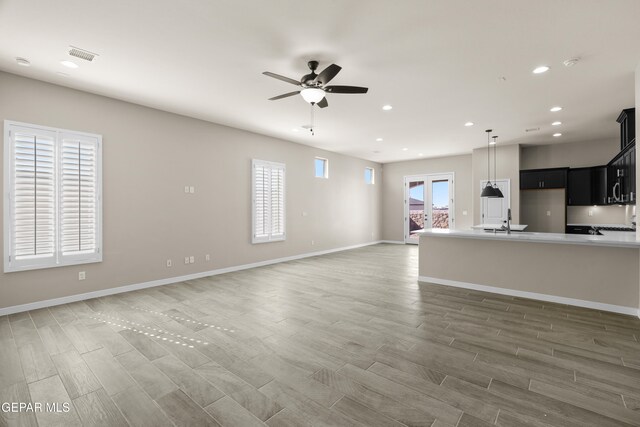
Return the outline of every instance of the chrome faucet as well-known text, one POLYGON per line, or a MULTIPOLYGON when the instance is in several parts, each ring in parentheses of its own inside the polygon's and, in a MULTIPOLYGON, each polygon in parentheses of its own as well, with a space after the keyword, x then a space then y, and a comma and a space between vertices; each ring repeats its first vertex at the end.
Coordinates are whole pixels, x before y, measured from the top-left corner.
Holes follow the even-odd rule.
POLYGON ((511 210, 512 209, 508 208, 507 216, 507 220, 505 221, 507 225, 502 225, 501 228, 502 231, 506 231, 507 234, 511 234, 511 230, 510 221, 512 220, 511 211, 511 210))

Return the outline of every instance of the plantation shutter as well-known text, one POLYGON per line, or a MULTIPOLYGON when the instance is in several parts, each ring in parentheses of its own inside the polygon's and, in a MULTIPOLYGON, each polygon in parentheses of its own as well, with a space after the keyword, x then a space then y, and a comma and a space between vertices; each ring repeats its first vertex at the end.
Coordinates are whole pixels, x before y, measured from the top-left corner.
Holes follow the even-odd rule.
POLYGON ((98 249, 98 238, 97 234, 98 222, 97 212, 98 202, 98 170, 97 165, 98 141, 94 138, 70 134, 63 134, 61 140, 61 167, 60 178, 61 182, 60 213, 60 250, 63 257, 81 254, 97 253, 98 249))
POLYGON ((253 209, 253 228, 252 243, 260 243, 285 239, 285 165, 283 164, 263 161, 259 160, 254 160, 252 165, 253 209))
POLYGON ((271 222, 272 226, 271 231, 272 239, 284 238, 284 177, 284 168, 276 167, 271 169, 271 222))
POLYGON ((34 125, 5 121, 5 148, 4 187, 6 204, 4 211, 4 272, 18 271, 102 261, 101 230, 101 136, 74 132, 34 125))
POLYGON ((11 138, 13 167, 11 215, 11 236, 13 251, 13 261, 18 264, 29 264, 36 265, 43 262, 49 262, 55 256, 55 231, 56 187, 55 173, 56 160, 56 133, 39 131, 27 128, 15 128, 10 134, 11 138))

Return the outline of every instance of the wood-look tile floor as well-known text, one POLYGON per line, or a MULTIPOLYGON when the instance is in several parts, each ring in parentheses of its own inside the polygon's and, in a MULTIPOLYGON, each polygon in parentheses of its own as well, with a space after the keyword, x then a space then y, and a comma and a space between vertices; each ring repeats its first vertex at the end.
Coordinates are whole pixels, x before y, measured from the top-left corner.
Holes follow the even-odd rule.
POLYGON ((0 318, 0 402, 69 403, 69 412, 8 413, 0 410, 0 425, 41 425, 179 426, 196 425, 250 426, 344 425, 353 426, 544 426, 585 426, 640 425, 640 320, 628 316, 428 284, 417 284, 417 246, 378 245, 365 248, 29 312, 0 318))

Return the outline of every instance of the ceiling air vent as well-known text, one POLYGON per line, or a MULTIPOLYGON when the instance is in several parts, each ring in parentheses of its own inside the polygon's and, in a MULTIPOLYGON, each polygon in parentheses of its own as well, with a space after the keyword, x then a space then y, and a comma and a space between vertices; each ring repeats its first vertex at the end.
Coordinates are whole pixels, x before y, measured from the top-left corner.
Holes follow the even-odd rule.
POLYGON ((91 62, 95 59, 98 55, 89 51, 72 46, 70 46, 69 49, 69 55, 75 57, 91 62))
POLYGON ((525 132, 529 133, 530 132, 535 132, 540 130, 540 128, 538 127, 534 128, 531 128, 525 129, 525 132))

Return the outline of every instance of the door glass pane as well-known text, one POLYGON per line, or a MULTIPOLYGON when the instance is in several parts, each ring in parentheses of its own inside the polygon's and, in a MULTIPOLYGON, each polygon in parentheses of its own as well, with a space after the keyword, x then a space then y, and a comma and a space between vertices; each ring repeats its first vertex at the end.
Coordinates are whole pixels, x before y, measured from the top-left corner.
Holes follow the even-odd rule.
POLYGON ((432 181, 432 205, 431 207, 432 213, 431 212, 432 228, 449 229, 449 181, 447 180, 432 181))
POLYGON ((424 181, 415 181, 409 183, 409 231, 410 239, 414 240, 418 240, 417 236, 410 234, 414 231, 423 230, 425 226, 424 209, 425 211, 424 190, 424 181))

